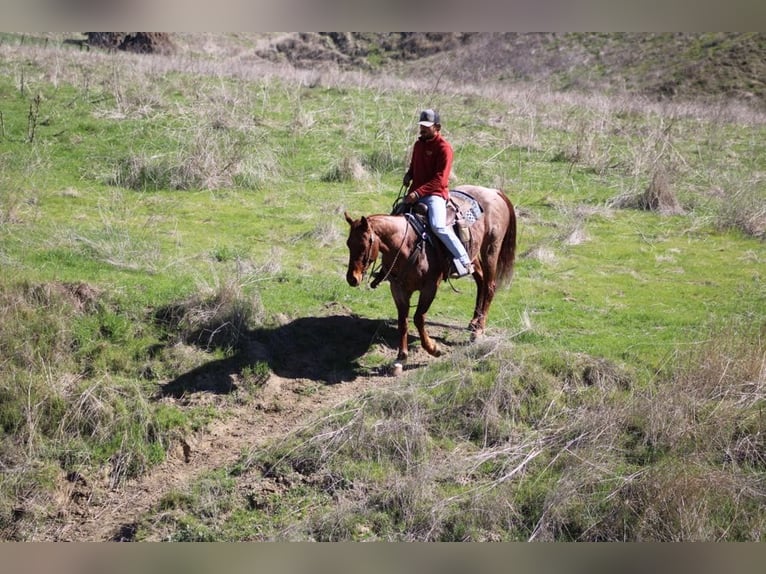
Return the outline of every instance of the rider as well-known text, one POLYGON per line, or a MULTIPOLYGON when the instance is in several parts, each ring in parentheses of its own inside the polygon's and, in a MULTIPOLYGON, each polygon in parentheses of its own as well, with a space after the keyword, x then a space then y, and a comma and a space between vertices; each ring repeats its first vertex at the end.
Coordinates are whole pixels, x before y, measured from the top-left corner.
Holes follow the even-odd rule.
POLYGON ((452 254, 456 275, 460 277, 475 273, 469 256, 464 247, 452 229, 446 222, 446 202, 449 198, 448 182, 453 159, 453 150, 450 144, 441 134, 440 114, 432 109, 426 109, 421 112, 419 119, 419 138, 414 144, 409 167, 403 179, 403 185, 409 190, 404 198, 404 203, 413 204, 419 202, 427 206, 430 227, 452 254))

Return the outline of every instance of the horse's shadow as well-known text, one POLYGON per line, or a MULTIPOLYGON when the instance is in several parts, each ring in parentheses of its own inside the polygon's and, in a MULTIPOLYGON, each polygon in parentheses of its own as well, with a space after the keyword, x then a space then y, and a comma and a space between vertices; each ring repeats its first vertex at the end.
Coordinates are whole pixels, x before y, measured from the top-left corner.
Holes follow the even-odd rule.
POLYGON ((382 320, 375 320, 346 315, 300 318, 281 326, 251 330, 241 335, 237 350, 232 356, 204 364, 162 385, 158 395, 177 397, 197 392, 220 394, 230 393, 236 389, 236 383, 245 369, 265 362, 271 372, 281 377, 291 379, 307 379, 332 384, 353 380, 370 370, 360 364, 360 360, 377 343, 392 349, 396 348, 398 336, 395 324, 382 320))

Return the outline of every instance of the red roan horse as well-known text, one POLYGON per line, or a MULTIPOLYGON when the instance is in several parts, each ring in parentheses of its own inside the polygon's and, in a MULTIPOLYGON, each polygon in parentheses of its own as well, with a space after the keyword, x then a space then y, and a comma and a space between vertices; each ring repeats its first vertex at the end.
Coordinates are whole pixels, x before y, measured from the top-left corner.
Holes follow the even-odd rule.
MULTIPOLYGON (((382 254, 382 275, 388 281, 398 312, 399 351, 397 360, 404 361, 408 355, 408 318, 412 293, 420 290, 414 321, 418 330, 423 348, 432 356, 440 356, 440 351, 425 329, 425 317, 435 297, 439 285, 449 274, 451 256, 436 238, 437 247, 423 240, 405 215, 370 215, 356 220, 344 213, 350 229, 347 245, 349 249, 349 261, 346 278, 350 286, 355 287, 362 283, 364 275, 382 254)), ((516 219, 514 207, 506 195, 500 190, 471 185, 463 185, 454 189, 474 198, 484 213, 469 227, 471 237, 467 249, 476 269, 473 276, 478 289, 473 317, 469 325, 473 338, 483 333, 489 308, 498 287, 510 282, 513 276, 516 245, 516 219)))

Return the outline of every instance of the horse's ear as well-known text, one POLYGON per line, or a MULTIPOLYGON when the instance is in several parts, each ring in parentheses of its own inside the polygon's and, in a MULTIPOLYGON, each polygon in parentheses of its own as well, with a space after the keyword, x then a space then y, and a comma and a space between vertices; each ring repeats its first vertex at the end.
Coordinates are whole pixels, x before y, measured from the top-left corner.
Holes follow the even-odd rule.
POLYGON ((345 212, 344 210, 344 216, 346 220, 349 224, 350 226, 353 222, 353 220, 346 210, 345 212))

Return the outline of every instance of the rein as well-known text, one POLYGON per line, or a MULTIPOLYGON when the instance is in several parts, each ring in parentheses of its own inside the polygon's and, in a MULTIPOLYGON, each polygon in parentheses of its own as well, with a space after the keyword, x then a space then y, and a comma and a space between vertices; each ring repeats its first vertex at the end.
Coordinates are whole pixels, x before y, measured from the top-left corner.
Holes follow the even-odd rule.
MULTIPOLYGON (((408 230, 411 224, 407 218, 405 218, 406 227, 403 236, 402 241, 398 248, 393 261, 390 267, 384 275, 377 277, 370 283, 370 287, 374 289, 382 282, 388 279, 393 270, 400 255, 405 242, 407 238, 408 230)), ((373 232, 370 238, 370 243, 367 258, 372 251, 373 241, 373 237, 375 237, 375 233, 373 232)), ((370 276, 375 275, 374 269, 370 268, 370 276)), ((382 269, 382 262, 381 267, 382 269)))

